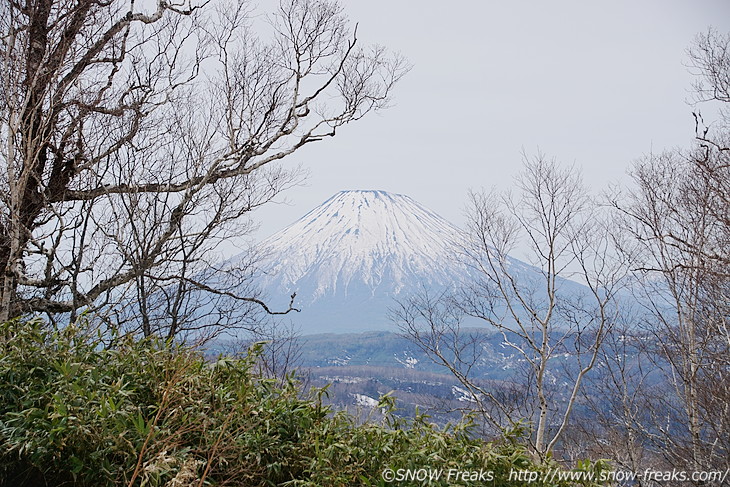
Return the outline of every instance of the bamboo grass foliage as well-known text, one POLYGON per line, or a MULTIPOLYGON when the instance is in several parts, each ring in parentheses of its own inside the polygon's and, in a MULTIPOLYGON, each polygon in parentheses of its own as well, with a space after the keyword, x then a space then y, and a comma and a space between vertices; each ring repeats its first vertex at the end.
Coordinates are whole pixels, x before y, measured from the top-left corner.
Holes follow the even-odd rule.
MULTIPOLYGON (((322 404, 323 389, 303 393, 293 376, 283 380, 259 377, 253 372, 263 344, 257 344, 244 356, 207 359, 201 351, 150 338, 142 341, 117 336, 112 346, 80 325, 54 330, 40 320, 15 320, 0 326, 0 486, 166 486, 173 487, 213 485, 252 486, 323 486, 388 485, 382 477, 383 469, 489 469, 495 472, 496 485, 523 485, 507 481, 510 470, 518 468, 542 471, 555 466, 549 463, 535 464, 519 441, 519 432, 509 432, 501 442, 488 443, 471 436, 468 420, 442 429, 430 423, 424 414, 408 421, 394 415, 395 401, 386 395, 378 406, 385 412, 383 422, 360 424, 344 412, 334 412, 322 404)), ((606 464, 587 462, 582 468, 601 470, 606 464)), ((444 478, 428 485, 460 485, 444 478)), ((533 485, 570 485, 538 483, 533 485)))

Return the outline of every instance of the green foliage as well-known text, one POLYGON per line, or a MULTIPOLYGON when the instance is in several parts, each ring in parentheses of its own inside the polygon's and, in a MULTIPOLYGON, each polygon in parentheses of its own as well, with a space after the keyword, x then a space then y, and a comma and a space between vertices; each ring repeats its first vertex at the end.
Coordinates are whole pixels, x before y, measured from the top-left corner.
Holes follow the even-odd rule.
MULTIPOLYGON (((346 413, 332 413, 320 400, 326 390, 318 390, 306 399, 293 379, 281 381, 255 377, 251 370, 262 345, 258 343, 245 358, 220 357, 217 361, 207 361, 199 351, 170 345, 158 340, 135 341, 118 337, 113 349, 104 348, 99 337, 88 337, 80 327, 69 327, 54 332, 39 321, 15 321, 0 325, 0 437, 0 485, 156 486, 221 485, 271 486, 321 486, 388 485, 382 477, 383 469, 493 470, 496 479, 508 479, 511 469, 545 471, 556 466, 546 462, 537 466, 519 441, 520 431, 509 433, 501 443, 486 443, 469 435, 469 421, 440 430, 422 414, 409 421, 393 416, 393 398, 384 396, 379 407, 386 411, 385 423, 357 425, 346 413)), ((428 485, 461 485, 443 478, 428 485)), ((580 468, 599 470, 606 466, 587 463, 580 468)), ((505 481, 494 485, 524 485, 524 481, 505 481)), ((569 484, 536 482, 535 486, 569 484)), ((415 485, 408 482, 397 482, 393 485, 415 485)))

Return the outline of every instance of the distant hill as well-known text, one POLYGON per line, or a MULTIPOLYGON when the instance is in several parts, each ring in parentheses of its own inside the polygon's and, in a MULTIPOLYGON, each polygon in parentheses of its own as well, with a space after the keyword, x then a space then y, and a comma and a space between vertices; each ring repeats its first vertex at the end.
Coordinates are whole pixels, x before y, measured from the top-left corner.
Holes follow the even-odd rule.
MULTIPOLYGON (((381 396, 390 392, 397 398, 401 414, 409 416, 414 414, 416 408, 434 415, 434 420, 442 424, 457 419, 458 411, 470 408, 474 404, 471 396, 448 369, 432 361, 428 355, 407 339, 391 332, 366 332, 358 334, 324 334, 300 337, 297 341, 300 354, 296 364, 298 373, 309 385, 320 386, 329 385, 329 402, 338 408, 369 414, 381 396)), ((485 328, 462 330, 464 339, 474 346, 463 349, 465 362, 470 363, 468 374, 472 380, 489 390, 494 391, 514 387, 521 391, 525 382, 524 358, 512 348, 506 345, 502 334, 485 328)), ((579 362, 569 338, 563 344, 563 352, 551 359, 548 375, 549 388, 559 396, 571 392, 566 386, 579 371, 579 362)), ((605 357, 601 356, 585 385, 587 394, 602 397, 601 383, 592 380, 602 375, 605 368, 605 357)), ((639 344, 627 344, 627 360, 636 366, 639 344)), ((655 387, 661 380, 658 370, 645 378, 647 387, 655 387)), ((576 412, 579 416, 585 413, 580 400, 576 412)), ((660 368, 664 362, 657 356, 655 365, 660 368)), ((512 340, 519 342, 514 336, 507 336, 512 340)))
MULTIPOLYGON (((387 332, 365 332, 357 334, 325 334, 302 336, 297 341, 301 355, 299 361, 301 366, 308 369, 338 367, 342 370, 363 367, 444 374, 449 372, 441 365, 434 363, 418 346, 408 339, 395 333, 387 332)), ((475 377, 499 380, 511 377, 519 363, 519 358, 513 349, 505 346, 502 334, 488 329, 467 329, 463 331, 463 340, 473 340, 476 347, 471 347, 474 364, 471 371, 475 377)))

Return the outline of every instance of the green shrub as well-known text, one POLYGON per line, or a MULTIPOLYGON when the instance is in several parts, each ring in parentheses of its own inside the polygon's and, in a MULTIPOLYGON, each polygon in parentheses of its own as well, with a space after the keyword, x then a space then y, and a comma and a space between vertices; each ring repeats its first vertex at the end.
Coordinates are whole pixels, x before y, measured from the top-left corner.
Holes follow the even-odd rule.
MULTIPOLYGON (((449 469, 495 471, 496 485, 526 485, 520 481, 506 482, 512 468, 546 472, 555 465, 534 465, 515 433, 499 443, 485 443, 470 436, 467 422, 441 430, 429 423, 423 415, 410 422, 386 413, 386 423, 358 425, 346 413, 334 413, 321 404, 322 389, 305 399, 294 379, 279 381, 255 377, 252 371, 260 345, 244 358, 222 357, 215 361, 206 360, 199 350, 172 346, 158 340, 119 339, 113 349, 104 348, 100 339, 87 336, 79 326, 53 331, 38 320, 9 322, 0 326, 0 442, 0 486, 60 485, 95 486, 127 485, 180 487, 189 485, 308 486, 388 485, 382 477, 383 469, 441 469, 444 477, 427 485, 461 485, 445 478, 449 469)), ((392 411, 392 399, 385 397, 380 406, 392 411)), ((600 470, 605 465, 585 464, 583 468, 600 470)), ((569 485, 541 482, 530 485, 569 485)), ((408 481, 394 485, 413 485, 408 481)))

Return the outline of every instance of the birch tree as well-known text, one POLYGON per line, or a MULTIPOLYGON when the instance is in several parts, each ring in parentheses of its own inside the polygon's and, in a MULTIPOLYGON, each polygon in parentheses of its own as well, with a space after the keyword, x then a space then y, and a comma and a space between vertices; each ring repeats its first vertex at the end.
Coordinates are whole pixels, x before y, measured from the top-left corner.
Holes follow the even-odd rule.
POLYGON ((639 275, 641 300, 646 306, 642 332, 652 338, 645 342, 647 356, 653 358, 669 389, 659 394, 654 390, 641 391, 651 399, 646 401, 651 417, 642 424, 649 445, 661 454, 667 464, 697 470, 726 467, 730 443, 729 374, 730 336, 728 332, 730 263, 727 258, 730 233, 727 216, 730 201, 720 190, 729 180, 727 152, 700 141, 698 148, 686 153, 670 152, 650 156, 636 164, 633 173, 637 188, 615 204, 626 216, 625 227, 641 246, 641 262, 637 269, 639 275))
MULTIPOLYGON (((617 410, 616 417, 623 418, 640 437, 641 442, 660 467, 679 468, 695 471, 730 468, 730 436, 730 258, 730 110, 730 36, 711 30, 697 37, 689 52, 689 67, 695 75, 695 144, 689 149, 669 150, 646 156, 635 163, 631 171, 633 185, 614 197, 613 205, 621 216, 617 221, 621 231, 634 242, 630 252, 635 255, 635 291, 645 310, 633 332, 634 342, 640 345, 641 360, 652 365, 653 385, 638 385, 616 379, 615 387, 626 391, 626 411, 641 412, 631 418, 617 410), (718 118, 711 124, 706 124, 700 108, 717 108, 718 118)), ((609 374, 617 375, 622 364, 610 363, 609 374)))
POLYGON ((520 194, 473 193, 468 211, 467 241, 460 252, 473 284, 449 297, 428 302, 418 298, 402 304, 396 315, 402 330, 452 371, 471 393, 485 419, 496 428, 509 427, 524 418, 532 423, 531 445, 537 455, 544 457, 555 449, 569 424, 584 379, 594 366, 602 345, 619 312, 616 298, 628 268, 627 264, 613 248, 614 243, 605 218, 589 196, 575 168, 564 168, 542 156, 525 160, 524 169, 515 182, 520 194), (445 325, 446 308, 480 321, 503 335, 503 345, 513 352, 513 361, 522 365, 522 381, 504 388, 481 382, 470 373, 471 367, 459 359, 471 335, 460 320, 452 319, 445 325), (532 268, 511 257, 527 247, 532 268), (575 362, 571 371, 563 367, 567 356, 575 362), (557 376, 569 378, 567 383, 556 383, 557 376))

